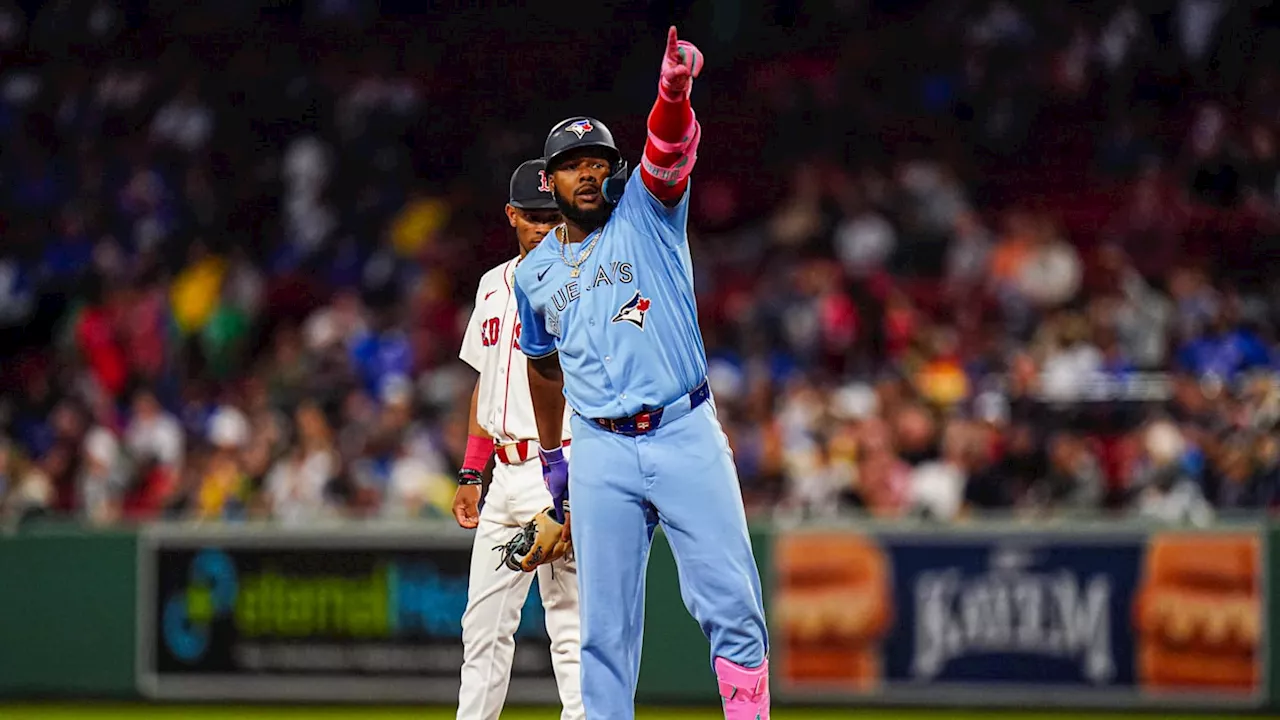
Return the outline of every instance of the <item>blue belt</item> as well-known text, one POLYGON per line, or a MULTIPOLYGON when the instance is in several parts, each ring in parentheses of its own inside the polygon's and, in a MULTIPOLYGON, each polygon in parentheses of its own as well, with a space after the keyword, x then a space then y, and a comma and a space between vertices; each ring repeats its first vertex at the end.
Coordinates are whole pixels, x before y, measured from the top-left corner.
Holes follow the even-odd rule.
POLYGON ((602 428, 616 434, 631 436, 641 435, 655 431, 664 419, 674 420, 690 412, 709 399, 710 395, 709 383, 705 378, 695 389, 663 408, 638 413, 628 417, 616 419, 593 418, 588 421, 602 428))

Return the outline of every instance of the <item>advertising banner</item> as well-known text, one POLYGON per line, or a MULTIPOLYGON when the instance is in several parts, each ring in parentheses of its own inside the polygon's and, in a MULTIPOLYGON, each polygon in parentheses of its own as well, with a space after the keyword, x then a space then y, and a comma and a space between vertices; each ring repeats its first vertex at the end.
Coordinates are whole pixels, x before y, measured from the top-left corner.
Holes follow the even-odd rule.
POLYGON ((1267 657, 1264 626, 1264 542, 1260 532, 1145 533, 900 532, 800 531, 780 534, 775 550, 773 628, 776 694, 790 700, 884 700, 893 702, 1080 705, 1261 706, 1266 700, 1267 657))
MULTIPOLYGON (((461 620, 466 604, 471 535, 463 533, 421 531, 371 534, 300 532, 259 534, 235 528, 198 533, 156 529, 144 534, 140 543, 138 676, 144 696, 192 699, 401 701, 456 702, 462 661, 461 620)), ((554 702, 556 694, 543 613, 535 582, 523 610, 517 636, 509 697, 512 702, 554 702)))

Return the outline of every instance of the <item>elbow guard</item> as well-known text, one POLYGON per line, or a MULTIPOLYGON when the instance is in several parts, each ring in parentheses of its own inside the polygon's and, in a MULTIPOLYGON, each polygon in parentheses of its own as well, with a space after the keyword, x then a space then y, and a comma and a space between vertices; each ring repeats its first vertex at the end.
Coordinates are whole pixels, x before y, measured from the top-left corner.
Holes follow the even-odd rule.
POLYGON ((677 184, 689 176, 696 161, 698 145, 700 141, 701 127, 694 115, 680 142, 673 143, 667 142, 658 137, 650 130, 648 134, 648 143, 659 153, 676 156, 673 162, 664 167, 656 165, 645 153, 642 157, 642 168, 654 178, 669 185, 677 184))

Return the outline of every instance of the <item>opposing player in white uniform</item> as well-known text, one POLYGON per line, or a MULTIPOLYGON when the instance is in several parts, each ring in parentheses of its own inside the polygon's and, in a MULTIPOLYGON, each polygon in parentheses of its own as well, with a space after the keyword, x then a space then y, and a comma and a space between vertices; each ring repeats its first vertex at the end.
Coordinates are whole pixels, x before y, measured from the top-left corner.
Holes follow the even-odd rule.
MULTIPOLYGON (((485 273, 480 282, 473 313, 465 333, 459 357, 480 373, 471 401, 468 444, 453 509, 460 526, 477 529, 470 567, 468 602, 462 621, 464 652, 457 720, 498 720, 506 699, 515 648, 514 636, 535 573, 509 570, 494 549, 508 543, 520 528, 552 503, 544 482, 538 454, 539 437, 529 393, 527 362, 518 345, 520 334, 512 278, 517 265, 561 219, 540 159, 522 164, 512 176, 506 213, 517 237, 520 254, 485 273), (481 476, 492 456, 495 460, 491 483, 481 505, 481 476)), ((552 662, 563 707, 562 720, 585 719, 580 690, 580 635, 577 571, 570 557, 539 567, 536 573, 551 643, 552 662)), ((566 418, 564 444, 568 445, 569 423, 566 418)))

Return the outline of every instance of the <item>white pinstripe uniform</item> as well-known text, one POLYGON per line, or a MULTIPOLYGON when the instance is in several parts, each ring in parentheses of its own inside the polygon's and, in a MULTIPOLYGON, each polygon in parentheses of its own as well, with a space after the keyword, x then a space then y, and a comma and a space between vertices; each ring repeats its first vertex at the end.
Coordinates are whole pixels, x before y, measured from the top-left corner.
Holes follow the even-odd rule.
MULTIPOLYGON (((465 651, 457 720, 498 720, 506 698, 515 650, 514 634, 535 573, 515 572, 500 564, 498 555, 492 549, 509 541, 519 527, 552 502, 542 478, 537 427, 528 388, 527 360, 518 347, 519 328, 512 286, 518 256, 486 272, 479 284, 473 312, 464 337, 459 357, 479 372, 478 423, 495 441, 495 467, 480 516, 471 558, 467 607, 462 620, 465 651)), ((552 661, 563 707, 561 720, 580 720, 585 717, 580 694, 580 632, 576 567, 571 560, 562 559, 536 570, 551 645, 552 661)), ((568 417, 563 424, 566 444, 570 435, 568 417)))

